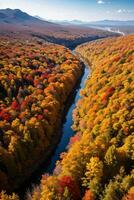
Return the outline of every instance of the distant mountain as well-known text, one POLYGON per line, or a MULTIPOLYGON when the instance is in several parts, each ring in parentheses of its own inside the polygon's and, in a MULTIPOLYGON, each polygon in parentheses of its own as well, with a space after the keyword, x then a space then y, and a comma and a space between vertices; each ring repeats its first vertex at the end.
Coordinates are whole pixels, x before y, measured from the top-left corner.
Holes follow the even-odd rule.
POLYGON ((40 20, 47 21, 45 19, 37 15, 34 16, 34 17, 40 20))
POLYGON ((80 25, 87 23, 79 20, 71 20, 70 22, 71 24, 80 25))
POLYGON ((89 22, 88 24, 100 26, 134 26, 134 20, 123 21, 115 20, 101 20, 103 21, 89 22))
POLYGON ((57 24, 66 25, 82 25, 86 23, 88 23, 80 20, 74 20, 76 19, 72 20, 51 20, 51 19, 48 21, 53 22, 57 24))
POLYGON ((134 26, 134 20, 125 21, 113 20, 106 20, 91 22, 87 22, 75 19, 73 20, 51 20, 47 21, 39 16, 32 16, 18 9, 12 9, 8 8, 6 9, 0 9, 0 23, 13 24, 17 24, 30 25, 30 23, 38 25, 45 25, 49 26, 54 25, 52 26, 67 25, 75 25, 88 27, 93 26, 134 26))
POLYGON ((32 23, 48 25, 54 25, 53 23, 40 19, 36 17, 34 17, 18 9, 12 9, 6 8, 8 9, 0 9, 0 23, 13 24, 19 24, 17 23, 25 25, 26 23, 26 25, 32 23))
POLYGON ((58 21, 54 20, 50 20, 50 21, 55 22, 59 24, 68 25, 74 25, 89 26, 134 26, 134 20, 123 21, 115 20, 104 20, 100 21, 88 22, 77 20, 69 20, 71 21, 67 20, 60 20, 62 21, 58 20, 60 21, 56 20, 58 21))
POLYGON ((30 20, 35 20, 34 18, 26 13, 21 11, 22 10, 16 9, 13 10, 8 8, 9 9, 6 9, 0 10, 0 22, 9 23, 13 23, 22 22, 30 20))

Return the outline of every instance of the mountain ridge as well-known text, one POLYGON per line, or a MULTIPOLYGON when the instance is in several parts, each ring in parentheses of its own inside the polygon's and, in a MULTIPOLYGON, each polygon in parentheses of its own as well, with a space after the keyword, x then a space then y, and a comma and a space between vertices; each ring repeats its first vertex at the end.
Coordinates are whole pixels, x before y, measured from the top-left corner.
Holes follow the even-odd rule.
POLYGON ((121 20, 108 20, 108 19, 97 21, 92 21, 86 22, 88 21, 83 21, 75 19, 73 20, 50 20, 51 22, 55 22, 59 24, 64 24, 68 25, 66 24, 70 25, 68 24, 81 25, 100 25, 105 26, 103 25, 110 26, 134 26, 134 20, 123 20, 125 21, 121 20))
MULTIPOLYGON (((36 17, 32 16, 27 13, 22 11, 19 9, 12 9, 8 8, 6 9, 0 9, 0 23, 11 23, 9 24, 25 23, 29 22, 36 23, 44 23, 42 24, 46 23, 48 25, 57 25, 53 23, 45 20, 40 19, 36 17)), ((57 26, 59 26, 58 24, 57 26)))

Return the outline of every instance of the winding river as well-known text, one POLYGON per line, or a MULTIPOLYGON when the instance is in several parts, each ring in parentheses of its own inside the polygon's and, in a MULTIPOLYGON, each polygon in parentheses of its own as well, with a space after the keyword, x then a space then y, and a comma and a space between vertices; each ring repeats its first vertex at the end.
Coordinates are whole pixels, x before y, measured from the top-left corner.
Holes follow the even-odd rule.
MULTIPOLYGON (((60 155, 61 153, 66 151, 67 149, 67 147, 71 137, 74 136, 75 132, 73 131, 71 127, 73 123, 72 114, 72 113, 76 106, 77 101, 81 98, 80 95, 80 90, 85 87, 84 86, 85 81, 89 75, 90 73, 89 65, 82 60, 83 64, 83 72, 74 89, 70 95, 67 101, 66 106, 65 114, 64 119, 62 125, 61 132, 62 132, 60 140, 53 153, 51 157, 39 166, 30 179, 25 182, 21 187, 21 188, 18 192, 21 199, 25 199, 25 194, 30 191, 32 191, 33 187, 40 184, 40 182, 42 175, 46 173, 53 174, 54 169, 56 164, 56 161, 60 159, 60 155)), ((72 53, 75 54, 75 52, 76 51, 72 50, 72 53)))
MULTIPOLYGON (((21 199, 25 199, 25 194, 30 191, 31 192, 35 186, 40 184, 40 182, 42 175, 46 173, 53 174, 53 172, 55 168, 57 160, 61 159, 60 158, 60 155, 61 153, 66 151, 67 149, 67 147, 71 137, 75 135, 75 133, 72 129, 71 127, 73 123, 72 114, 72 113, 76 106, 77 101, 81 98, 80 95, 80 90, 85 87, 84 86, 86 80, 90 74, 90 69, 87 63, 80 58, 82 60, 83 64, 83 73, 81 77, 78 81, 75 88, 74 89, 68 99, 66 103, 66 107, 64 119, 63 121, 61 130, 62 134, 60 140, 58 144, 54 150, 52 156, 47 159, 49 160, 45 160, 45 162, 40 165, 37 170, 33 173, 32 177, 23 184, 18 192, 21 199)), ((72 53, 76 55, 75 50, 72 50, 72 53)), ((121 33, 120 31, 120 35, 124 35, 121 33)), ((117 33, 117 31, 113 31, 116 33, 117 33)), ((109 30, 110 32, 112 31, 110 30, 109 30)))
POLYGON ((80 90, 84 87, 84 83, 87 78, 89 73, 89 69, 86 67, 85 67, 83 75, 81 79, 81 82, 79 83, 79 87, 76 88, 75 97, 66 115, 65 120, 65 121, 62 126, 62 136, 60 142, 57 147, 57 148, 50 161, 50 164, 46 170, 44 170, 44 173, 48 173, 52 174, 55 167, 55 165, 56 161, 60 159, 60 154, 65 151, 66 151, 66 149, 70 139, 70 137, 72 137, 75 133, 72 129, 71 127, 73 123, 72 117, 72 113, 76 106, 76 104, 78 100, 80 97, 80 90))

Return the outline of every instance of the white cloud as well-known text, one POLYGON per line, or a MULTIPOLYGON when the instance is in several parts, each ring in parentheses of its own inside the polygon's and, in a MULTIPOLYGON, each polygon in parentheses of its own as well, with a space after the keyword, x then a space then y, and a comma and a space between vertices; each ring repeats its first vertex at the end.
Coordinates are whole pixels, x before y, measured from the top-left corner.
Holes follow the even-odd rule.
POLYGON ((102 0, 98 0, 97 3, 100 4, 104 4, 106 3, 102 0))
POLYGON ((117 11, 118 13, 122 13, 122 9, 118 9, 117 11))
POLYGON ((130 10, 124 9, 119 9, 115 12, 120 13, 133 13, 134 11, 134 9, 130 10))

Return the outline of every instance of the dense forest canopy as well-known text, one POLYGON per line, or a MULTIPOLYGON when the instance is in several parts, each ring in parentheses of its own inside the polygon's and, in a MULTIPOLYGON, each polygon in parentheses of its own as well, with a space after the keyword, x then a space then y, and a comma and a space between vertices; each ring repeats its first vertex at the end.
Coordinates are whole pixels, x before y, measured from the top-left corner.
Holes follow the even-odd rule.
POLYGON ((71 51, 60 45, 49 44, 45 44, 38 41, 36 42, 29 40, 21 40, 2 37, 0 39, 0 189, 6 189, 11 191, 15 188, 18 188, 21 182, 33 172, 41 161, 43 159, 52 151, 60 136, 60 128, 64 106, 68 96, 76 83, 82 72, 82 65, 75 55, 72 54, 71 51))
MULTIPOLYGON (((134 122, 133 118, 134 98, 134 34, 129 36, 107 39, 103 39, 78 46, 76 50, 81 57, 88 62, 92 71, 91 75, 87 80, 84 88, 81 92, 81 98, 78 102, 73 114, 74 123, 72 128, 76 132, 75 136, 70 139, 67 152, 61 154, 61 158, 57 163, 53 175, 43 175, 40 186, 36 187, 31 194, 28 195, 28 199, 37 200, 41 199, 56 200, 134 200, 134 173, 133 169, 134 151, 134 122)), ((18 40, 17 36, 13 38, 2 36, 0 42, 0 190, 14 191, 35 169, 44 157, 49 155, 60 137, 60 127, 65 103, 76 82, 82 73, 83 65, 76 55, 73 55, 70 50, 65 47, 40 41, 35 41, 31 38, 18 40)), ((0 195, 2 200, 19 200, 18 196, 14 194, 9 196, 2 191, 0 195)))
POLYGON ((81 54, 83 58, 87 60, 90 64, 92 71, 91 77, 86 82, 85 88, 81 92, 82 97, 78 102, 73 114, 74 123, 73 128, 77 133, 73 138, 71 138, 68 152, 61 155, 61 160, 57 162, 57 166, 52 176, 43 175, 40 187, 34 190, 31 199, 46 199, 53 200, 57 199, 66 200, 76 200, 80 199, 87 200, 130 200, 134 199, 134 173, 133 169, 134 151, 134 139, 133 135, 134 131, 133 122, 134 92, 134 79, 134 35, 129 36, 103 40, 85 44, 77 48, 77 52, 81 54))

